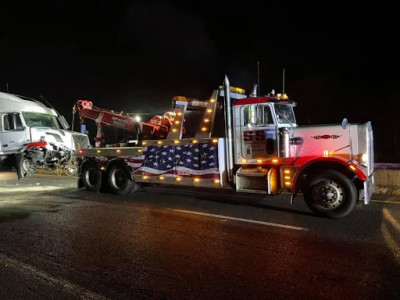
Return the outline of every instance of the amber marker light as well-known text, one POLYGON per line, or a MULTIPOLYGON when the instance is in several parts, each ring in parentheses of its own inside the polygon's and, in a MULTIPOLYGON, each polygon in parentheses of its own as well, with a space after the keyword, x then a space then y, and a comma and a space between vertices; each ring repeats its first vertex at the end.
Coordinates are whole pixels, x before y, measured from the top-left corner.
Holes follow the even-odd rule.
POLYGON ((349 165, 349 167, 352 171, 356 171, 358 169, 353 165, 349 165))
POLYGON ((200 129, 204 132, 207 131, 207 127, 203 127, 200 129))
POLYGON ((178 131, 175 127, 174 129, 173 127, 172 132, 177 132, 178 131))
POLYGON ((174 140, 174 144, 179 144, 180 141, 178 140, 174 140))
POLYGON ((141 178, 145 179, 148 179, 148 176, 145 175, 141 178))
POLYGON ((142 149, 138 149, 137 152, 140 152, 138 153, 142 152, 142 149))
POLYGON ((157 144, 161 145, 162 143, 162 141, 157 141, 157 144))
POLYGON ((95 152, 100 153, 101 153, 101 150, 98 150, 95 152))
POLYGON ((159 176, 159 177, 160 180, 164 180, 165 177, 163 176, 159 176))
POLYGON ((284 171, 285 174, 290 174, 291 172, 291 171, 287 169, 285 170, 284 171))
POLYGON ((213 99, 210 99, 210 102, 213 103, 215 102, 215 99, 211 98, 213 99))
POLYGON ((257 163, 262 163, 264 161, 261 159, 257 159, 257 161, 256 159, 257 163))
POLYGON ((219 184, 220 182, 220 180, 219 179, 215 179, 214 182, 214 183, 219 184))
POLYGON ((247 163, 247 159, 243 159, 242 158, 241 163, 247 163))
POLYGON ((272 159, 272 163, 278 163, 279 161, 279 160, 275 158, 276 159, 272 159))
POLYGON ((197 140, 193 140, 192 143, 194 144, 199 142, 197 140))
POLYGON ((210 122, 210 119, 206 118, 207 119, 204 119, 205 124, 206 123, 210 122))
POLYGON ((213 143, 217 143, 218 141, 218 139, 213 139, 212 141, 213 143))
POLYGON ((147 142, 143 141, 142 144, 143 145, 147 145, 147 142))
POLYGON ((120 154, 121 152, 121 150, 120 149, 116 149, 116 153, 120 154))
POLYGON ((101 166, 100 170, 101 169, 103 171, 107 168, 103 167, 105 166, 101 166))
POLYGON ((177 120, 173 122, 178 125, 181 123, 179 122, 181 121, 177 120))
POLYGON ((213 110, 210 108, 208 110, 207 108, 207 113, 212 113, 213 110))
POLYGON ((181 177, 177 177, 174 179, 178 182, 179 182, 183 179, 181 177))
POLYGON ((193 181, 197 183, 200 182, 200 178, 194 178, 193 181))

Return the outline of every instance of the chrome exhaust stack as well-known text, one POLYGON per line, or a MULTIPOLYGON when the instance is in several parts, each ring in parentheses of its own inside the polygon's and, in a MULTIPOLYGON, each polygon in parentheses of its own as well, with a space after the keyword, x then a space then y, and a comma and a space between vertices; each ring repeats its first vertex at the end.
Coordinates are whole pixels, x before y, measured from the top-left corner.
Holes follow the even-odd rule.
POLYGON ((226 122, 225 126, 226 140, 225 138, 226 158, 227 168, 228 182, 233 184, 233 140, 232 113, 232 109, 230 95, 230 83, 228 78, 225 74, 224 85, 225 110, 225 122, 226 122))

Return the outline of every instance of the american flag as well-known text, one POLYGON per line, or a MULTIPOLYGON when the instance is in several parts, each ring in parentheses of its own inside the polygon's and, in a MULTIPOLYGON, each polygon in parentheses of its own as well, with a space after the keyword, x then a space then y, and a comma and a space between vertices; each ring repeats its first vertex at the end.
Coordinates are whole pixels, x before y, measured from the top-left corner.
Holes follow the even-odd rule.
POLYGON ((153 146, 143 147, 143 155, 135 158, 125 158, 125 160, 133 169, 135 174, 142 175, 147 175, 151 176, 158 175, 172 176, 177 175, 185 177, 219 178, 218 153, 218 148, 215 144, 209 143, 195 143, 197 144, 153 146))

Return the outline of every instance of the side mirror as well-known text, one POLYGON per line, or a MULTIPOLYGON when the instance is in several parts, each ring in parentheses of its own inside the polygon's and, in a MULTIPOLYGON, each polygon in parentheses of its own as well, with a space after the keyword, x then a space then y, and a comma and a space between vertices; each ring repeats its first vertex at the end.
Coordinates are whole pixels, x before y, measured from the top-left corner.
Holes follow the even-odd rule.
POLYGON ((64 116, 60 115, 58 118, 58 120, 59 120, 61 124, 64 129, 69 129, 70 127, 64 116))
POLYGON ((344 118, 342 121, 341 125, 343 129, 347 129, 346 128, 348 125, 349 124, 347 118, 344 118))

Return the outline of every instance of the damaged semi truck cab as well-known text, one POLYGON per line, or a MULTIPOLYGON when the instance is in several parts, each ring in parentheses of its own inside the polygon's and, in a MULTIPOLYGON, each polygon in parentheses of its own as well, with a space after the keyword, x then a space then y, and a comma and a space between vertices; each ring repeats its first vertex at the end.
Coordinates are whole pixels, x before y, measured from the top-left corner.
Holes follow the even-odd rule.
POLYGON ((33 175, 36 169, 40 168, 53 169, 57 164, 61 165, 68 162, 73 154, 78 151, 78 145, 87 148, 89 145, 88 135, 66 130, 70 127, 64 117, 60 115, 52 108, 45 105, 41 102, 33 99, 17 95, 0 92, 0 167, 5 168, 15 168, 19 178, 27 177, 33 175))
POLYGON ((298 126, 293 109, 296 103, 288 99, 286 95, 258 96, 246 96, 243 89, 231 87, 227 76, 223 85, 214 91, 209 99, 205 101, 179 96, 173 98, 173 111, 168 114, 171 124, 162 138, 142 123, 135 127, 138 138, 138 145, 134 147, 110 147, 82 149, 81 154, 79 185, 96 192, 106 188, 120 194, 132 192, 149 183, 221 189, 233 189, 237 192, 277 195, 283 191, 289 191, 292 195, 291 202, 298 193, 302 193, 309 208, 316 214, 332 218, 341 218, 349 214, 361 198, 367 205, 374 189, 374 175, 373 134, 371 124, 348 124, 345 119, 342 124, 332 125, 298 126))

